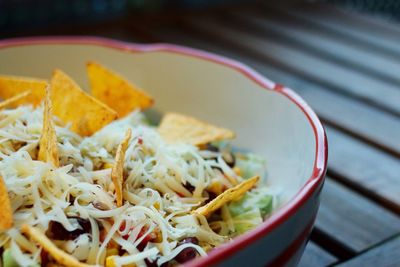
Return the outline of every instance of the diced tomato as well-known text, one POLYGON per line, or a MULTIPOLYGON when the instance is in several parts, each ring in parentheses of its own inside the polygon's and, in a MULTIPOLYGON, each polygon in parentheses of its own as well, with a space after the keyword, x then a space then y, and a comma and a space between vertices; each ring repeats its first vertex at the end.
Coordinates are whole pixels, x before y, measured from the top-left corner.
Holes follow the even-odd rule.
POLYGON ((126 224, 125 220, 124 222, 123 220, 119 228, 119 232, 120 230, 121 232, 125 230, 126 224))

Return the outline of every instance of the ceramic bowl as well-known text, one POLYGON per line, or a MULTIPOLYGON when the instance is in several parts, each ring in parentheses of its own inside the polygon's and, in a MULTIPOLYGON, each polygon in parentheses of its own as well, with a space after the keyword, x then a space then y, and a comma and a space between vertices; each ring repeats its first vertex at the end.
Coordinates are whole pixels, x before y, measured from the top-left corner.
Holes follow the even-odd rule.
POLYGON ((192 261, 186 266, 292 266, 296 265, 302 253, 315 219, 319 204, 319 197, 323 184, 327 160, 327 142, 324 130, 315 113, 299 96, 290 89, 274 83, 243 64, 217 55, 185 47, 167 44, 153 44, 147 45, 126 43, 107 39, 92 37, 44 37, 6 40, 0 41, 0 73, 44 78, 48 78, 54 68, 60 68, 75 79, 83 88, 87 88, 85 61, 95 60, 115 70, 146 90, 155 97, 156 101, 154 108, 155 112, 173 111, 191 115, 206 121, 232 129, 237 133, 237 139, 233 142, 236 147, 247 149, 264 157, 268 164, 267 183, 282 190, 282 202, 279 209, 269 218, 255 229, 212 251, 209 256, 192 261))

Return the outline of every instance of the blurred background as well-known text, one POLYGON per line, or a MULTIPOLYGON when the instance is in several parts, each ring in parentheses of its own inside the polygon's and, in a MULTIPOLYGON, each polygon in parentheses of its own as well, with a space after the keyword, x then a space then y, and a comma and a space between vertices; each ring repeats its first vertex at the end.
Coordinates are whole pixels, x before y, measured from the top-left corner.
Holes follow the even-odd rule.
MULTIPOLYGON (((124 18, 132 18, 131 24, 143 24, 133 18, 136 16, 140 17, 146 15, 169 14, 178 12, 192 12, 206 9, 219 8, 230 6, 248 5, 260 1, 250 0, 133 0, 19 0, 0 0, 0 30, 2 37, 21 35, 31 33, 56 34, 56 30, 52 31, 55 27, 69 27, 86 25, 95 28, 95 25, 101 26, 105 23, 120 20, 124 18)), ((341 7, 347 10, 353 10, 366 12, 374 16, 378 16, 387 20, 398 20, 400 16, 400 1, 394 0, 331 0, 297 1, 284 0, 278 1, 281 5, 284 2, 319 2, 330 3, 341 7)), ((267 0, 263 2, 271 3, 276 2, 267 0)))
POLYGON ((198 48, 233 58, 250 66, 272 80, 292 88, 309 103, 321 119, 328 134, 329 146, 329 163, 326 182, 322 194, 320 208, 314 229, 299 265, 303 267, 320 266, 400 266, 400 27, 400 1, 392 0, 251 1, 237 0, 89 0, 0 0, 0 38, 43 35, 93 35, 140 43, 164 42, 175 43, 198 48))

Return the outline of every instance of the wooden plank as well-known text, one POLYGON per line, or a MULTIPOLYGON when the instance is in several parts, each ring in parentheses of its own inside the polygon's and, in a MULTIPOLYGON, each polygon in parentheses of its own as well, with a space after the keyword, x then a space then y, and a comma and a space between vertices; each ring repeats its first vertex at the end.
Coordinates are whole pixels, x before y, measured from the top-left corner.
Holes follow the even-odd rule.
MULTIPOLYGON (((287 6, 272 5, 266 2, 262 3, 265 9, 272 9, 287 13, 294 17, 307 21, 314 25, 318 26, 326 30, 336 34, 345 38, 351 39, 358 42, 361 46, 368 46, 375 49, 397 58, 400 58, 400 48, 397 43, 389 39, 385 38, 381 38, 373 34, 364 31, 360 31, 356 28, 349 27, 345 24, 338 24, 332 21, 325 19, 325 17, 318 17, 318 12, 306 12, 305 10, 301 10, 301 6, 296 6, 291 8, 287 6)), ((339 22, 341 20, 336 20, 339 22)))
POLYGON ((339 66, 331 62, 326 61, 307 53, 298 48, 292 47, 290 43, 280 42, 271 35, 257 36, 246 32, 239 29, 241 25, 233 25, 228 21, 224 21, 211 17, 201 19, 192 17, 185 24, 190 24, 193 29, 210 35, 232 45, 240 46, 243 49, 250 50, 259 57, 271 61, 275 61, 288 70, 312 80, 321 85, 358 98, 375 105, 384 110, 390 111, 399 116, 400 116, 400 90, 395 86, 389 83, 382 82, 343 66, 339 66))
POLYGON ((370 247, 400 232, 400 217, 390 212, 371 201, 345 187, 329 178, 327 178, 321 196, 321 203, 315 226, 333 239, 343 244, 348 248, 357 253, 370 247))
POLYGON ((322 31, 311 27, 299 20, 294 21, 271 11, 270 13, 253 11, 246 12, 240 11, 230 11, 227 14, 238 22, 247 25, 247 28, 260 34, 267 34, 271 32, 282 37, 283 41, 295 43, 322 57, 340 64, 345 64, 349 67, 361 71, 378 79, 382 79, 400 86, 400 62, 384 54, 378 53, 376 50, 363 48, 356 45, 348 39, 339 39, 325 31, 322 31))
MULTIPOLYGON (((296 11, 309 17, 328 27, 360 39, 366 41, 373 43, 381 47, 392 51, 397 54, 400 54, 400 49, 399 45, 400 39, 400 35, 398 31, 390 30, 386 27, 380 27, 375 23, 369 23, 365 18, 362 22, 356 19, 357 13, 356 11, 345 11, 326 4, 317 3, 311 4, 300 4, 296 3, 293 7, 296 11)), ((373 20, 372 15, 369 20, 373 20)), ((378 20, 378 17, 373 19, 378 20)))
POLYGON ((400 266, 400 235, 394 238, 369 250, 350 260, 335 266, 346 267, 357 267, 361 266, 366 267, 373 267, 380 266, 395 267, 400 266))
POLYGON ((397 23, 392 23, 395 22, 382 17, 382 14, 377 13, 373 14, 374 13, 353 10, 349 10, 349 9, 340 5, 333 5, 319 2, 310 3, 310 1, 308 5, 302 5, 303 8, 307 9, 311 12, 321 12, 328 13, 327 15, 331 17, 333 16, 337 18, 346 22, 346 24, 364 31, 368 29, 377 33, 379 37, 384 38, 397 38, 399 41, 400 30, 397 23))
POLYGON ((400 160, 389 155, 377 149, 367 145, 359 140, 330 127, 325 127, 327 131, 329 143, 331 144, 329 147, 329 164, 328 173, 343 182, 362 192, 369 197, 377 201, 396 212, 400 215, 400 160))
POLYGON ((382 112, 363 103, 343 96, 330 91, 313 83, 298 77, 281 69, 272 62, 258 59, 239 50, 233 49, 214 42, 209 42, 190 32, 186 32, 182 30, 153 29, 152 33, 163 40, 170 42, 174 42, 204 49, 237 59, 251 66, 272 80, 293 88, 308 102, 325 122, 345 130, 362 139, 370 143, 395 155, 400 157, 400 142, 397 140, 400 135, 400 119, 382 112), (374 121, 375 127, 371 128, 371 121, 374 121))
POLYGON ((303 255, 298 265, 298 267, 323 266, 326 266, 331 264, 337 261, 337 258, 313 242, 309 241, 306 247, 303 255))

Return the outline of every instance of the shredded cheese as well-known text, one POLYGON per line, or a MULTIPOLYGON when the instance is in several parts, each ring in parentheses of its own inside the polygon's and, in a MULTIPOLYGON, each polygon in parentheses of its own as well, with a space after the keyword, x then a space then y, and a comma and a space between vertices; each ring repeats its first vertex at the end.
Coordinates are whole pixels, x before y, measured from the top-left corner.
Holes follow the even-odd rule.
MULTIPOLYGON (((117 266, 132 264, 143 265, 146 258, 154 259, 160 265, 176 257, 183 249, 191 247, 202 256, 206 254, 202 246, 189 243, 178 246, 178 241, 186 237, 195 237, 208 248, 217 246, 230 239, 214 232, 203 215, 195 216, 190 214, 191 210, 202 204, 207 198, 205 191, 214 179, 228 188, 232 187, 235 181, 243 180, 223 160, 220 153, 200 150, 195 146, 184 144, 166 144, 156 129, 143 123, 144 116, 138 111, 110 124, 90 137, 82 138, 54 118, 60 157, 60 167, 56 168, 50 164, 37 160, 39 139, 41 134, 43 115, 43 107, 22 106, 18 108, 0 111, 0 175, 4 178, 11 200, 15 223, 14 227, 5 233, 0 233, 0 247, 9 244, 13 256, 21 266, 29 266, 40 260, 40 248, 19 233, 22 224, 37 227, 45 232, 51 223, 57 222, 68 231, 75 231, 82 228, 73 218, 78 217, 90 223, 90 231, 72 240, 57 240, 57 246, 72 255, 82 263, 102 265, 106 263, 107 247, 112 243, 116 244, 129 254, 128 256, 113 256, 113 263, 117 266), (116 149, 127 129, 132 129, 132 139, 126 151, 124 169, 126 176, 123 196, 126 202, 124 206, 117 207, 111 176, 111 167, 114 163, 116 149), (139 250, 138 245, 157 230, 159 234, 159 241, 151 240, 143 251, 139 250), (230 178, 226 179, 218 169, 222 170, 230 178)), ((222 215, 227 219, 229 231, 233 227, 229 213, 224 206, 222 215)))

